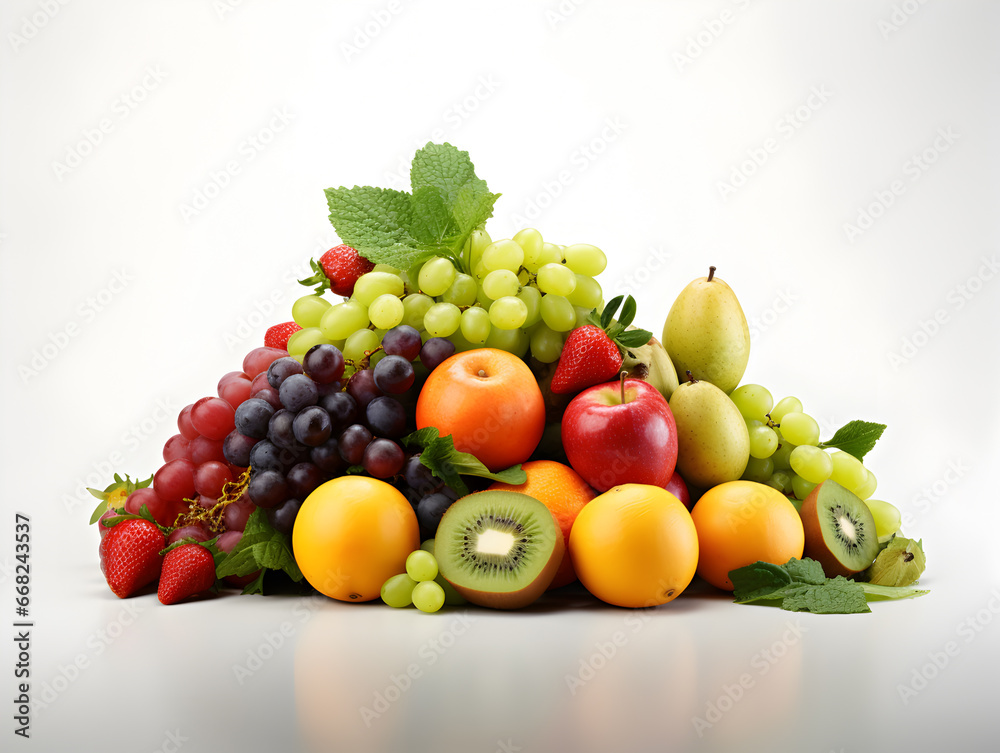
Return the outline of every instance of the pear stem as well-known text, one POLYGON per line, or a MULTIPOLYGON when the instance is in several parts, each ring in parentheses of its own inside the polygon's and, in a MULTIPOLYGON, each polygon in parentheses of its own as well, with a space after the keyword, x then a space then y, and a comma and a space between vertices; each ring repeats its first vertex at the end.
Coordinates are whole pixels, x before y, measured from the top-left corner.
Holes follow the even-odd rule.
POLYGON ((707 281, 710 282, 712 281, 716 270, 716 266, 710 266, 707 281))
POLYGON ((621 404, 623 405, 627 403, 625 391, 625 380, 627 376, 628 372, 624 371, 620 375, 620 386, 621 404))
POLYGON ((691 370, 686 370, 686 376, 689 383, 693 384, 697 381, 693 376, 691 370))

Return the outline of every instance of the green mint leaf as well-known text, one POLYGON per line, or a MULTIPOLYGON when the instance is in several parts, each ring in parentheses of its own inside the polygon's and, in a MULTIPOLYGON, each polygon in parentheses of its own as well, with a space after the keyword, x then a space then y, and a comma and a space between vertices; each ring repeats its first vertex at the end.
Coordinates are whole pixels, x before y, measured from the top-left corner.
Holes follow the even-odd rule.
POLYGON ((430 426, 410 433, 401 439, 403 446, 408 449, 414 448, 418 448, 422 449, 426 447, 432 442, 439 437, 439 433, 436 427, 430 426))
POLYGON ((729 572, 729 578, 734 586, 734 602, 739 603, 747 603, 755 601, 782 598, 782 590, 793 584, 792 578, 783 567, 769 563, 759 561, 729 572))
POLYGON ((450 207, 455 204, 459 193, 466 186, 486 191, 486 183, 477 177, 468 153, 460 150, 448 143, 438 144, 430 142, 416 153, 411 164, 411 190, 415 194, 424 187, 432 187, 438 189, 446 206, 450 207))
POLYGON ((260 573, 256 579, 244 587, 241 593, 243 595, 264 595, 264 577, 267 570, 265 569, 261 569, 260 573))
POLYGON ((401 441, 406 449, 421 448, 420 460, 433 474, 461 495, 468 494, 468 488, 460 475, 471 475, 514 485, 526 483, 527 475, 519 465, 494 473, 472 454, 458 451, 455 447, 451 435, 440 437, 436 427, 427 427, 407 435, 401 441))
POLYGON ((817 614, 842 614, 867 613, 871 612, 865 597, 865 592, 859 584, 839 576, 820 585, 799 585, 783 598, 781 608, 788 611, 805 611, 817 614))
POLYGON ((451 254, 460 231, 439 188, 426 186, 415 191, 412 196, 412 219, 410 231, 415 240, 425 248, 440 248, 446 256, 451 254))
POLYGON ((493 215, 493 208, 500 195, 489 192, 483 183, 483 191, 471 185, 464 186, 458 192, 452 205, 452 213, 454 220, 460 231, 459 237, 464 238, 461 245, 463 246, 473 230, 482 225, 493 215))
POLYGON ((871 583, 858 583, 866 595, 870 600, 905 599, 916 598, 928 594, 930 590, 923 590, 910 586, 891 586, 879 585, 871 583))
POLYGON ((258 508, 248 518, 242 537, 236 546, 217 567, 217 577, 221 578, 228 575, 245 576, 259 569, 283 570, 295 581, 301 580, 303 576, 295 561, 288 537, 271 526, 263 509, 258 508))
POLYGON ((398 269, 407 269, 419 259, 431 256, 433 252, 423 247, 410 233, 413 222, 413 206, 410 194, 394 190, 357 186, 353 188, 332 188, 325 191, 330 213, 330 220, 342 242, 351 246, 369 261, 391 265, 398 269))
POLYGON ((783 566, 785 570, 791 578, 793 582, 814 585, 821 585, 827 580, 822 565, 818 562, 809 558, 801 559, 792 558, 783 566))
POLYGON ((837 430, 831 439, 819 444, 819 448, 837 448, 861 460, 871 450, 886 428, 886 425, 858 420, 854 420, 837 430))

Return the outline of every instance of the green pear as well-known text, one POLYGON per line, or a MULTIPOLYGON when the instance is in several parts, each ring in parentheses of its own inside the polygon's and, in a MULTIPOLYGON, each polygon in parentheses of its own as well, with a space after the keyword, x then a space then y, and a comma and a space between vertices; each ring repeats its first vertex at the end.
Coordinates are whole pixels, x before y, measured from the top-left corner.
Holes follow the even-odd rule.
POLYGON ((746 422, 733 402, 721 389, 709 382, 692 380, 679 385, 668 402, 677 427, 678 453, 676 469, 689 485, 707 489, 722 483, 739 479, 745 470, 749 457, 749 437, 746 422))
POLYGON ((627 373, 629 377, 640 379, 647 382, 658 390, 668 402, 678 383, 678 379, 676 370, 667 352, 656 338, 652 337, 647 344, 637 348, 633 347, 628 349, 624 356, 623 363, 620 371, 627 373))
POLYGON ((674 302, 665 321, 662 342, 679 375, 690 371, 696 379, 710 382, 728 395, 741 381, 749 359, 750 335, 745 315, 734 292, 723 280, 714 276, 715 270, 713 265, 708 276, 694 280, 683 289, 674 302))

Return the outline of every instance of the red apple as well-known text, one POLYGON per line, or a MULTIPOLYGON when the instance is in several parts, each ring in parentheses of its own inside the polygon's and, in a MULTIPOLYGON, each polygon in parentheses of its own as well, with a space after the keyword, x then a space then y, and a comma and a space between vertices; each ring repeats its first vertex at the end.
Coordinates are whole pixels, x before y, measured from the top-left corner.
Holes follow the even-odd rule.
POLYGON ((686 483, 679 473, 675 470, 667 484, 665 485, 665 489, 672 494, 687 507, 688 511, 692 509, 691 495, 686 483))
POLYGON ((590 387, 574 397, 567 407, 562 422, 562 441, 570 465, 596 490, 603 492, 619 484, 639 483, 665 487, 674 472, 677 456, 677 435, 675 421, 667 402, 654 386, 637 379, 626 379, 590 387))

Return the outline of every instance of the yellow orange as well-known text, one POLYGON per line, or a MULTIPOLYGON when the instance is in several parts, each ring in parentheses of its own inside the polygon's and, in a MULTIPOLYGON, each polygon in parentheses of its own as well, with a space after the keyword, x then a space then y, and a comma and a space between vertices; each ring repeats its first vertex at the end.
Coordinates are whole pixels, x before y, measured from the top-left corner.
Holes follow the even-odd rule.
POLYGON ((622 607, 649 607, 669 602, 682 593, 694 577, 698 561, 698 537, 689 512, 678 499, 661 487, 639 484, 626 484, 615 487, 596 497, 581 510, 572 528, 569 545, 573 566, 581 582, 594 595, 605 602, 622 607))
POLYGON ((711 584, 721 589, 732 591, 733 585, 728 576, 731 570, 760 561, 781 565, 793 557, 801 559, 804 547, 804 529, 799 514, 790 501, 773 487, 755 482, 741 480, 721 484, 710 489, 701 496, 691 513, 698 535, 700 551, 698 574, 711 584))
MULTIPOLYGON (((541 501, 549 509, 560 528, 567 546, 573 524, 582 508, 596 496, 596 492, 569 466, 551 460, 538 460, 524 463, 522 467, 528 478, 524 484, 515 485, 498 482, 491 485, 488 489, 520 492, 541 501)), ((563 556, 562 561, 548 590, 566 585, 578 579, 567 551, 563 556)))

